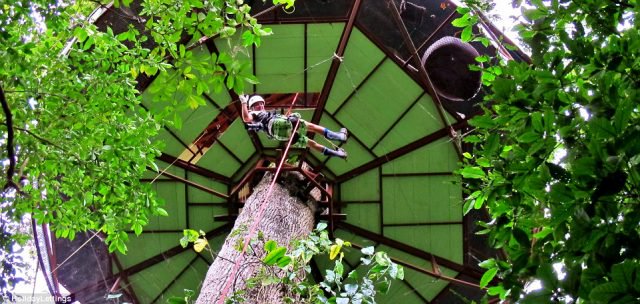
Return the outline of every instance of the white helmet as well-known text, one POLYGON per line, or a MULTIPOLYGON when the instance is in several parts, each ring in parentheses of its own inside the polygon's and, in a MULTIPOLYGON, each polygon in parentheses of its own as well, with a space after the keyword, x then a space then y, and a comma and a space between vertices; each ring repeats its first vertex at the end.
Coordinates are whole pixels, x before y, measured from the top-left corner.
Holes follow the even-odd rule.
POLYGON ((248 105, 250 109, 254 104, 258 102, 263 102, 264 104, 265 100, 259 95, 253 95, 248 101, 248 105))

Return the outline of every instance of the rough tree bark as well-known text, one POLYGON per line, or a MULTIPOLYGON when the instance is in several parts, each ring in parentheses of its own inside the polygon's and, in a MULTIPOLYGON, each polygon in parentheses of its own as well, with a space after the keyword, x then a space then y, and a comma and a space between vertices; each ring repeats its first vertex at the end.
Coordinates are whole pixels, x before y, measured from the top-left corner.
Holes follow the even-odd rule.
MULTIPOLYGON (((293 240, 306 236, 313 230, 316 200, 310 197, 303 202, 299 191, 306 188, 299 174, 291 172, 282 173, 282 184, 276 182, 263 216, 257 227, 255 237, 258 230, 263 232, 265 240, 275 240, 280 246, 287 245, 293 240)), ((258 213, 261 203, 266 195, 273 177, 273 173, 267 173, 255 188, 253 193, 247 200, 244 207, 235 222, 234 228, 225 241, 216 259, 209 269, 196 304, 210 304, 217 303, 223 288, 232 271, 235 262, 240 253, 235 247, 237 243, 243 241, 258 213)), ((247 279, 255 275, 263 265, 260 260, 264 257, 263 248, 252 248, 255 253, 245 253, 228 293, 227 298, 235 291, 243 289, 247 279)), ((242 296, 246 298, 246 303, 282 303, 285 296, 293 296, 289 292, 276 283, 271 285, 255 287, 242 296)))

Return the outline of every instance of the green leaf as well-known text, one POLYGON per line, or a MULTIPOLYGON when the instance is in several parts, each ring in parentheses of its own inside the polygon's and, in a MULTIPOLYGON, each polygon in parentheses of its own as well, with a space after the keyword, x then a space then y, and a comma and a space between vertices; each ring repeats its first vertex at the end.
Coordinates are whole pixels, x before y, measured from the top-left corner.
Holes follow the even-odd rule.
POLYGON ((160 216, 168 216, 168 214, 166 210, 160 207, 158 207, 155 209, 155 213, 160 216))
POLYGON ((264 257, 262 261, 267 265, 270 266, 274 265, 281 258, 285 255, 286 251, 287 251, 285 247, 278 247, 272 251, 264 257))
POLYGON ((334 260, 337 256, 341 249, 341 246, 335 245, 331 245, 330 250, 330 260, 334 260))
POLYGON ((184 44, 180 44, 179 47, 179 58, 184 58, 186 54, 186 49, 184 44))
POLYGON ((278 247, 277 242, 273 240, 269 240, 265 243, 264 248, 264 249, 266 252, 270 252, 272 251, 278 247))
POLYGON ((472 30, 472 26, 470 25, 464 28, 461 34, 461 40, 464 42, 469 42, 471 39, 473 33, 472 30))
POLYGON ((479 286, 482 288, 486 287, 489 282, 491 282, 497 273, 498 272, 498 268, 491 268, 485 272, 481 278, 479 286))
POLYGON ((361 251, 364 255, 372 255, 374 254, 374 250, 375 250, 373 246, 369 246, 369 247, 362 248, 361 251))
POLYGON ((168 304, 187 304, 187 302, 183 297, 179 297, 175 296, 174 297, 170 297, 167 301, 168 304))
POLYGON ((334 273, 335 273, 337 277, 342 277, 342 276, 344 272, 344 267, 342 262, 336 260, 334 268, 334 273))
POLYGON ((534 234, 533 237, 538 239, 542 239, 544 238, 552 232, 553 232, 553 229, 550 227, 544 227, 542 230, 534 234))
POLYGON ((328 226, 329 225, 325 222, 319 222, 316 227, 315 230, 317 231, 321 231, 325 230, 328 226))
POLYGON ((466 27, 471 24, 470 23, 469 17, 469 13, 465 14, 461 17, 454 19, 451 23, 452 26, 463 28, 461 27, 466 27))
POLYGON ((626 289, 631 289, 634 285, 634 281, 638 279, 636 279, 636 275, 638 268, 638 264, 628 260, 623 261, 625 262, 619 264, 613 265, 611 275, 612 279, 617 283, 618 283, 626 289))
POLYGON ((594 301, 605 303, 610 303, 613 298, 624 296, 626 292, 625 288, 617 282, 608 282, 599 285, 593 288, 589 294, 589 298, 594 301))
POLYGON ((466 166, 461 170, 461 174, 464 178, 475 179, 480 179, 486 176, 484 172, 480 167, 476 167, 466 166))
POLYGON ((530 143, 541 139, 541 136, 537 133, 534 131, 530 131, 523 134, 522 134, 517 138, 519 142, 524 143, 530 143))
POLYGON ((474 209, 479 209, 483 206, 484 200, 485 202, 486 197, 482 192, 475 200, 473 205, 474 209))
POLYGON ((134 232, 138 237, 142 232, 142 225, 138 224, 139 223, 134 223, 132 227, 134 231, 134 232))
POLYGON ((516 227, 515 229, 514 227, 512 234, 516 241, 522 246, 526 248, 530 248, 531 244, 528 236, 526 232, 521 229, 516 227))
POLYGON ((284 268, 291 264, 292 260, 289 256, 284 256, 278 259, 276 264, 281 268, 284 268))

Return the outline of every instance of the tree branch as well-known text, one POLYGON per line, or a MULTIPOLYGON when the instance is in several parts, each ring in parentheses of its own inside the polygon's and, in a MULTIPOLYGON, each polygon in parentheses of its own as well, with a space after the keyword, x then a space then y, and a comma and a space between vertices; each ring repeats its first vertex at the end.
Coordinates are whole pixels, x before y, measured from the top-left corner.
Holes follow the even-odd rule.
POLYGON ((14 132, 13 125, 12 114, 7 101, 3 90, 0 84, 0 102, 2 105, 3 110, 6 117, 6 124, 8 132, 7 135, 7 153, 9 160, 9 167, 7 171, 7 183, 4 187, 4 189, 11 187, 18 189, 17 185, 13 181, 13 177, 15 170, 16 165, 14 145, 14 132))

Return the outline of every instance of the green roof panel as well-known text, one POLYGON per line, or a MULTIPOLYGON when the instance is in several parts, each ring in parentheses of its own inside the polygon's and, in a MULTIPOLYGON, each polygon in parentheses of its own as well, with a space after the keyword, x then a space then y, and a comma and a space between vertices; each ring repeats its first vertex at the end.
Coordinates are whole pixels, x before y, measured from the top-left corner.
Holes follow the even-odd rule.
POLYGON ((125 269, 142 262, 158 254, 176 246, 179 245, 178 240, 182 237, 182 233, 176 232, 164 233, 166 232, 148 232, 145 226, 145 230, 139 237, 132 233, 128 233, 129 241, 127 244, 128 250, 126 255, 117 253, 118 258, 121 263, 123 268, 125 269))
POLYGON ((452 143, 449 138, 445 137, 405 155, 385 164, 382 166, 383 174, 421 173, 430 172, 452 172, 458 167, 458 157, 452 143))
POLYGON ((381 233, 380 224, 380 203, 351 203, 343 207, 342 211, 347 214, 346 222, 357 226, 372 232, 377 233, 381 233))
MULTIPOLYGON (((194 204, 203 203, 226 203, 225 199, 214 195, 194 187, 187 187, 188 194, 188 203, 194 204)), ((193 173, 188 173, 187 177, 191 181, 203 186, 207 187, 218 192, 225 194, 228 192, 228 186, 224 184, 215 181, 215 180, 193 173)))
POLYGON ((344 202, 355 201, 380 201, 379 171, 378 168, 371 170, 352 178, 340 184, 340 200, 344 202))
POLYGON ((320 24, 307 24, 307 91, 312 92, 320 92, 324 85, 332 61, 333 55, 336 51, 345 23, 322 23, 320 24))
POLYGON ((326 103, 325 109, 333 115, 337 109, 374 68, 377 65, 384 59, 384 53, 378 48, 355 27, 351 34, 341 63, 333 85, 326 103))
POLYGON ((189 228, 196 230, 209 231, 216 228, 222 226, 225 222, 214 222, 214 216, 221 215, 228 215, 228 210, 226 204, 222 204, 220 205, 189 205, 189 228))
POLYGON ((458 225, 444 225, 422 226, 410 226, 384 227, 384 235, 395 240, 447 259, 462 265, 463 261, 463 233, 462 224, 458 225))
POLYGON ((253 144, 244 126, 244 124, 241 119, 236 119, 231 125, 218 140, 222 143, 234 154, 238 157, 241 161, 246 162, 251 156, 255 151, 253 144))
POLYGON ((387 60, 382 65, 347 102, 345 106, 335 115, 337 119, 364 142, 367 147, 372 147, 395 122, 401 115, 422 93, 422 89, 394 62, 387 60))
POLYGON ((277 93, 300 92, 304 91, 304 29, 304 25, 299 25, 288 24, 284 25, 271 25, 274 35, 262 37, 262 45, 255 52, 255 67, 256 75, 261 83, 257 85, 257 92, 262 93, 277 93))
POLYGON ((185 217, 185 184, 175 181, 177 182, 155 182, 152 186, 158 195, 158 196, 165 204, 161 207, 166 210, 169 216, 149 216, 149 222, 145 229, 148 230, 164 230, 181 229, 186 226, 185 217))
POLYGON ((454 222, 458 222, 462 220, 462 193, 459 184, 452 184, 459 179, 454 176, 404 176, 402 177, 384 177, 382 182, 383 188, 383 210, 384 224, 412 224, 454 222))
POLYGON ((199 294, 199 290, 201 286, 201 281, 206 275, 209 266, 201 258, 197 258, 192 264, 188 266, 163 294, 163 296, 154 303, 172 303, 167 300, 172 297, 179 297, 184 298, 185 294, 185 289, 194 290, 196 295, 199 294))
MULTIPOLYGON (((174 277, 166 275, 157 275, 160 273, 168 273, 177 274, 187 267, 195 255, 195 252, 191 250, 170 258, 165 258, 165 260, 129 277, 129 282, 139 282, 139 284, 132 284, 138 300, 142 303, 152 303, 156 297, 160 296, 165 287, 167 287, 174 279, 174 277)), ((192 287, 196 289, 197 285, 192 287)))
POLYGON ((380 156, 388 153, 439 130, 443 128, 444 126, 435 106, 429 95, 423 94, 418 101, 398 122, 383 138, 374 149, 374 153, 380 156))
POLYGON ((235 159, 223 148, 218 144, 214 144, 204 155, 198 162, 197 165, 202 167, 213 171, 223 175, 229 177, 239 168, 241 164, 235 159))

